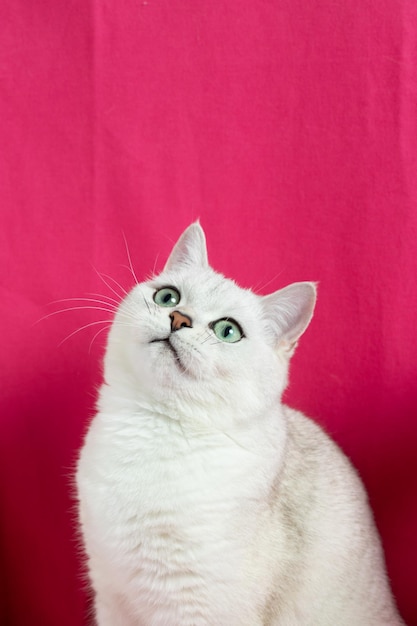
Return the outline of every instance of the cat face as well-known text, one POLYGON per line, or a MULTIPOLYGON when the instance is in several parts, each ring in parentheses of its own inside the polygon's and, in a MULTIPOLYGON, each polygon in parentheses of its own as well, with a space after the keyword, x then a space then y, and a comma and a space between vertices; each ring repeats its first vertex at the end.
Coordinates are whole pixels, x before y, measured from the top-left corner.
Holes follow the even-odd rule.
POLYGON ((148 395, 152 401, 177 405, 193 403, 197 406, 233 406, 237 413, 247 414, 263 405, 268 406, 280 396, 286 385, 288 362, 299 335, 304 331, 311 317, 315 299, 315 287, 310 283, 298 283, 267 297, 262 297, 239 287, 232 281, 215 272, 208 264, 204 233, 199 224, 193 224, 183 234, 174 248, 162 273, 154 279, 137 285, 119 307, 109 338, 105 376, 109 383, 116 375, 130 381, 140 393, 148 395))

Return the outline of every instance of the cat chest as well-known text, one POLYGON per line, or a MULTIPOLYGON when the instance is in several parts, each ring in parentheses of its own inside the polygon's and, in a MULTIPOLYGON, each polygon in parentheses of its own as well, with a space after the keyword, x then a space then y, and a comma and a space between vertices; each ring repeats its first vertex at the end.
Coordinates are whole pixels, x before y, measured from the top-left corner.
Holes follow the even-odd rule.
POLYGON ((233 513, 243 505, 250 492, 250 485, 254 477, 242 471, 241 460, 223 457, 219 454, 189 452, 180 456, 143 452, 135 454, 124 453, 122 458, 107 458, 105 466, 93 480, 95 487, 94 497, 90 500, 90 504, 96 507, 96 514, 110 522, 124 523, 130 528, 137 524, 137 532, 158 537, 163 541, 164 537, 188 530, 187 536, 192 536, 199 529, 202 533, 209 528, 214 529, 232 521, 233 513))
POLYGON ((248 530, 253 516, 254 500, 264 488, 262 473, 250 463, 241 449, 200 446, 161 440, 158 447, 145 442, 140 446, 116 446, 114 439, 111 446, 94 438, 90 451, 84 450, 84 457, 88 460, 95 459, 84 473, 85 503, 94 533, 91 539, 97 552, 106 553, 111 562, 126 566, 128 562, 137 567, 138 558, 149 567, 158 562, 160 572, 165 568, 163 575, 167 576, 169 572, 201 570, 203 564, 209 570, 227 554, 229 563, 241 560, 244 547, 241 538, 241 520, 244 515, 248 530))
MULTIPOLYGON (((79 464, 78 479, 85 540, 91 560, 91 567, 118 584, 120 593, 136 600, 138 608, 149 607, 148 623, 154 618, 154 607, 169 605, 175 611, 183 611, 206 616, 201 623, 195 616, 188 622, 194 626, 200 623, 255 624, 253 595, 263 594, 248 562, 248 539, 256 537, 259 514, 272 471, 266 455, 258 455, 222 438, 211 441, 192 441, 187 437, 177 438, 170 433, 156 433, 142 429, 140 436, 133 437, 118 430, 115 434, 102 427, 99 421, 87 439, 79 464), (243 608, 236 623, 236 606, 243 608), (228 614, 232 605, 234 614, 228 614)), ((179 623, 177 614, 162 623, 179 623)), ((181 623, 189 623, 181 617, 181 623)))

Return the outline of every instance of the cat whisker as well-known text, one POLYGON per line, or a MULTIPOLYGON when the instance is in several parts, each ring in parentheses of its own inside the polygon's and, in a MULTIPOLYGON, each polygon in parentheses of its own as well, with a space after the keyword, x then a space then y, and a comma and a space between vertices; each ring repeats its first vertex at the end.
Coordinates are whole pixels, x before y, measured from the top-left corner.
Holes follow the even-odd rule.
POLYGON ((126 249, 128 260, 129 265, 128 269, 130 270, 133 277, 138 286, 139 282, 135 273, 132 262, 130 252, 127 241, 127 239, 124 232, 122 230, 122 233, 126 249))
POLYGON ((109 325, 109 320, 101 320, 93 322, 92 322, 81 327, 76 329, 76 330, 71 333, 61 341, 58 345, 58 347, 61 347, 64 343, 77 334, 83 330, 96 325, 101 324, 105 324, 109 325))
POLYGON ((120 304, 120 298, 117 300, 109 296, 97 293, 89 293, 86 295, 94 296, 96 297, 105 299, 112 303, 114 303, 116 309, 120 304))
POLYGON ((156 267, 158 260, 159 256, 159 252, 156 256, 152 272, 152 277, 155 277, 156 275, 156 267))
POLYGON ((114 311, 117 309, 118 303, 112 304, 112 303, 107 301, 103 299, 83 297, 74 297, 70 298, 66 298, 58 300, 51 302, 51 305, 66 302, 87 302, 100 304, 106 306, 110 308, 114 311))
POLYGON ((249 452, 254 455, 255 454, 254 451, 241 444, 241 443, 234 438, 232 437, 226 432, 219 429, 218 430, 218 431, 235 444, 235 445, 244 450, 247 452, 249 452))
POLYGON ((91 350, 95 340, 101 333, 110 329, 111 327, 111 323, 108 324, 108 325, 102 328, 95 334, 90 343, 88 353, 91 354, 91 350))
POLYGON ((124 296, 128 296, 128 293, 118 281, 109 275, 108 274, 100 273, 100 276, 103 277, 108 280, 112 281, 121 291, 124 296))
MULTIPOLYGON (((119 316, 123 316, 132 320, 137 324, 138 322, 138 310, 137 305, 132 303, 128 304, 125 302, 122 308, 118 313, 119 316)), ((156 305, 152 309, 150 306, 151 303, 148 302, 143 294, 141 294, 147 309, 150 316, 155 316, 155 309, 156 305)))
POLYGON ((271 283, 275 282, 275 280, 283 274, 284 270, 282 270, 276 274, 270 279, 265 283, 260 282, 255 285, 251 290, 256 293, 259 291, 264 291, 271 283))
POLYGON ((150 315, 151 313, 151 309, 149 304, 146 298, 141 289, 139 289, 140 294, 146 306, 149 313, 150 315))
POLYGON ((215 337, 208 338, 213 340, 208 344, 211 345, 218 345, 224 343, 215 337))
POLYGON ((100 273, 92 264, 92 267, 94 271, 100 279, 106 286, 118 299, 119 302, 122 297, 123 299, 123 295, 122 295, 116 291, 106 279, 110 280, 117 285, 124 295, 128 295, 125 289, 114 279, 106 274, 100 273))
POLYGON ((108 313, 114 313, 113 309, 89 305, 81 306, 70 307, 52 312, 44 316, 37 321, 36 324, 41 322, 56 315, 61 314, 66 312, 70 312, 80 310, 95 310, 104 311, 108 313))

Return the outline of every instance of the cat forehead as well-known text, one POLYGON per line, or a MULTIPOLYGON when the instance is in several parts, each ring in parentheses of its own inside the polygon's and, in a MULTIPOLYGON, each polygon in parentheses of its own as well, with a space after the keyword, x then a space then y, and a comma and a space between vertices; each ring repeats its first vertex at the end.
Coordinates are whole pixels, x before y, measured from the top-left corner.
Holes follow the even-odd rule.
POLYGON ((259 305, 259 297, 252 292, 238 286, 233 280, 229 279, 209 268, 203 271, 197 272, 187 271, 172 273, 163 273, 154 280, 150 282, 150 286, 156 289, 167 285, 175 287, 180 291, 182 297, 187 304, 191 305, 201 306, 208 305, 212 308, 236 307, 252 308, 257 309, 259 305))

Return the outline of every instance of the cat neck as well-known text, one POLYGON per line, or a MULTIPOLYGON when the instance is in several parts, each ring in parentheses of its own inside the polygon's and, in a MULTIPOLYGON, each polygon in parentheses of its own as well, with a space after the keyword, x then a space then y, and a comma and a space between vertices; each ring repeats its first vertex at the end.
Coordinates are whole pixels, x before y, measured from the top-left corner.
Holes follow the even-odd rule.
POLYGON ((255 413, 242 412, 232 404, 215 402, 199 403, 191 400, 185 396, 179 397, 169 393, 164 397, 157 398, 147 391, 137 387, 133 390, 127 379, 103 385, 100 391, 98 404, 99 412, 112 428, 119 428, 124 424, 142 431, 146 427, 151 432, 165 432, 170 436, 176 433, 187 438, 215 437, 220 436, 248 449, 258 449, 259 446, 270 445, 282 448, 286 440, 287 422, 283 406, 279 401, 272 406, 264 407, 255 413))

